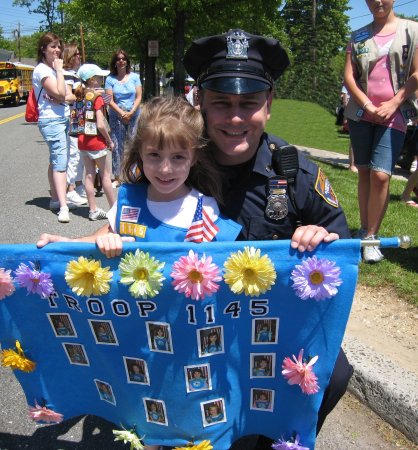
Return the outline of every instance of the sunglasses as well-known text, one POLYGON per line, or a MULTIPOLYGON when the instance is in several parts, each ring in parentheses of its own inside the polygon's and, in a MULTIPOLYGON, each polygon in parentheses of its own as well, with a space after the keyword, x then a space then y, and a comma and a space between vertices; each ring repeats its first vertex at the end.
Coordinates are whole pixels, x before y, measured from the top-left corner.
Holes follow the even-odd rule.
POLYGON ((78 52, 73 55, 75 57, 76 56, 80 56, 80 53, 78 52))
POLYGON ((126 61, 126 58, 124 57, 118 57, 117 56, 116 61, 126 61))

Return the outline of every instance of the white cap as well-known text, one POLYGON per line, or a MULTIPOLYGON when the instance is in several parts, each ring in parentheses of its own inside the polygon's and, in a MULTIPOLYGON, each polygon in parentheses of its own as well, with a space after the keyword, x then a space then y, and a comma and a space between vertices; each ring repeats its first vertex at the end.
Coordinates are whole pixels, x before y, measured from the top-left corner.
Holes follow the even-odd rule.
POLYGON ((110 72, 109 70, 103 70, 98 66, 94 64, 83 64, 79 69, 77 73, 79 77, 82 81, 86 81, 91 78, 95 76, 108 76, 110 72))

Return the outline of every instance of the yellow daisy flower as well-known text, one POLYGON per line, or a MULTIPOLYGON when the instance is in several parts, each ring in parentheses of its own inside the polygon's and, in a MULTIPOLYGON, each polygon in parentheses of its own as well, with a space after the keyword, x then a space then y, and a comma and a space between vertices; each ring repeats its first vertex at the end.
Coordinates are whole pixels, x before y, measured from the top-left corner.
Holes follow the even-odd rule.
POLYGON ((106 294, 109 292, 110 288, 109 282, 111 281, 113 274, 109 269, 109 267, 103 268, 101 266, 101 261, 97 261, 93 259, 88 259, 82 256, 75 260, 70 261, 67 265, 67 269, 65 273, 65 280, 75 294, 82 296, 89 296, 93 295, 97 296, 106 294))
POLYGON ((21 370, 25 372, 31 372, 36 368, 36 363, 26 358, 22 349, 20 342, 16 339, 16 346, 17 352, 11 349, 5 349, 0 352, 0 362, 3 367, 10 367, 13 369, 17 369, 21 370))
POLYGON ((198 444, 190 443, 185 446, 187 447, 175 447, 174 450, 212 450, 213 448, 209 440, 204 440, 198 444))
POLYGON ((245 247, 243 252, 239 251, 231 254, 227 261, 224 264, 225 271, 224 280, 230 287, 231 291, 237 294, 243 293, 248 296, 258 296, 271 289, 271 286, 275 284, 276 274, 273 264, 267 255, 260 256, 261 251, 252 247, 245 247))
POLYGON ((161 289, 163 280, 166 278, 160 273, 166 263, 161 263, 153 257, 150 257, 149 253, 145 253, 137 249, 135 253, 127 253, 124 258, 122 258, 119 265, 120 275, 120 283, 130 286, 128 291, 136 298, 152 298, 156 296, 161 289))

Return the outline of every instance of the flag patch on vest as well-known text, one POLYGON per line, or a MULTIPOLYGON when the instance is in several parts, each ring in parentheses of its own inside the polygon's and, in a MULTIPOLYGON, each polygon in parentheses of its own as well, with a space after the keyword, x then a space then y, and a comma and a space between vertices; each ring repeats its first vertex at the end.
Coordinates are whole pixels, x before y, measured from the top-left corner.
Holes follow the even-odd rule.
POLYGON ((322 169, 319 169, 317 179, 315 185, 315 190, 327 203, 336 208, 339 206, 338 200, 336 196, 328 179, 322 169))
POLYGON ((123 206, 122 207, 121 216, 120 220, 126 222, 137 223, 141 209, 137 207, 123 206))

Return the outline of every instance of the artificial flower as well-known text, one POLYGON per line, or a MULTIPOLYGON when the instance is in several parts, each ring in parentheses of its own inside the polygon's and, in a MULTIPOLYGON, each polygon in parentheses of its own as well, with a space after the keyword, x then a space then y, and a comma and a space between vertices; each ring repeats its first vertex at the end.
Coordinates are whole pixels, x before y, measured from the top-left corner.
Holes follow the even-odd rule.
POLYGON ((54 293, 55 290, 52 282, 51 275, 48 273, 41 272, 37 266, 33 262, 29 262, 30 267, 23 263, 19 265, 15 272, 15 279, 19 286, 26 288, 28 293, 34 293, 40 295, 41 298, 47 298, 54 293))
POLYGON ((194 442, 189 443, 184 447, 175 447, 174 450, 212 450, 213 448, 209 440, 205 440, 197 444, 192 443, 194 442))
POLYGON ((294 439, 287 441, 280 439, 271 446, 275 450, 310 450, 308 449, 310 448, 299 445, 300 439, 299 440, 299 435, 296 435, 294 439))
POLYGON ((141 298, 155 297, 161 289, 163 280, 165 279, 161 272, 165 264, 157 260, 153 257, 150 257, 149 253, 145 253, 137 249, 135 253, 127 253, 124 258, 122 258, 119 265, 120 275, 120 282, 125 285, 130 285, 129 292, 136 298, 143 297, 141 298))
POLYGON ((232 292, 239 294, 244 293, 249 296, 258 296, 271 289, 275 282, 276 274, 273 264, 267 255, 260 256, 261 251, 252 247, 245 247, 244 252, 240 251, 232 254, 224 264, 226 271, 224 276, 225 282, 229 285, 232 292))
POLYGON ((126 445, 126 443, 130 443, 130 450, 141 450, 145 449, 141 441, 142 438, 138 437, 134 429, 130 430, 122 429, 124 430, 112 430, 112 431, 115 436, 114 442, 115 441, 123 441, 126 445))
POLYGON ((282 373, 284 378, 288 380, 288 384, 292 385, 297 384, 301 387, 302 391, 307 394, 313 394, 319 392, 319 386, 317 382, 317 378, 313 370, 313 366, 318 359, 318 356, 313 357, 307 362, 303 360, 303 349, 301 349, 297 358, 292 354, 293 360, 288 357, 285 358, 282 365, 282 373))
POLYGON ((17 339, 15 344, 17 351, 10 349, 5 349, 0 352, 0 362, 3 367, 10 367, 13 369, 17 369, 21 370, 25 372, 31 372, 35 369, 36 363, 26 358, 22 349, 20 342, 17 339))
POLYGON ((173 264, 173 270, 170 275, 174 280, 172 283, 175 289, 180 293, 184 293, 187 298, 191 297, 194 300, 204 299, 206 295, 209 296, 216 292, 219 288, 218 282, 223 279, 219 274, 219 268, 212 261, 212 257, 208 257, 204 254, 200 260, 198 254, 190 250, 188 256, 183 256, 173 264))
POLYGON ((63 415, 54 411, 50 409, 45 406, 40 406, 35 400, 35 407, 29 407, 29 417, 37 422, 56 423, 60 423, 63 419, 63 415))
POLYGON ((68 263, 65 275, 65 280, 75 294, 82 296, 89 296, 93 295, 97 296, 106 294, 109 292, 110 288, 109 282, 111 281, 113 274, 109 269, 110 267, 102 268, 101 261, 90 259, 80 256, 77 260, 73 260, 68 263))
POLYGON ((11 270, 6 270, 2 268, 0 268, 0 300, 2 300, 7 296, 8 296, 12 295, 15 290, 15 286, 14 286, 12 277, 10 276, 11 272, 11 270))
POLYGON ((314 256, 303 261, 301 265, 297 265, 290 275, 293 282, 293 287, 297 296, 304 300, 309 298, 313 298, 318 301, 330 298, 338 293, 337 287, 342 284, 342 280, 339 278, 341 271, 339 267, 335 265, 335 262, 324 258, 319 259, 314 256))

